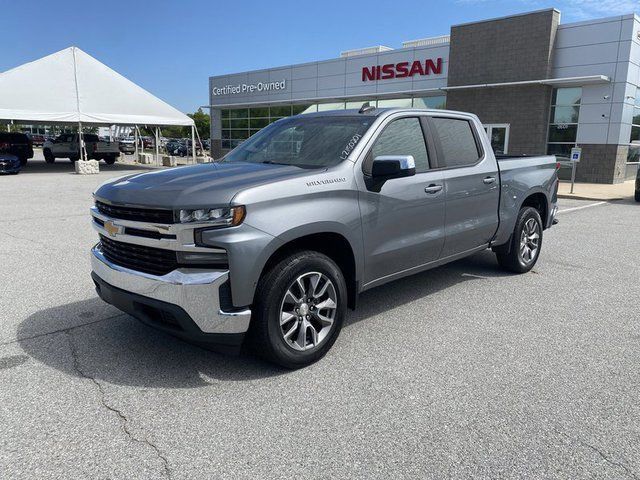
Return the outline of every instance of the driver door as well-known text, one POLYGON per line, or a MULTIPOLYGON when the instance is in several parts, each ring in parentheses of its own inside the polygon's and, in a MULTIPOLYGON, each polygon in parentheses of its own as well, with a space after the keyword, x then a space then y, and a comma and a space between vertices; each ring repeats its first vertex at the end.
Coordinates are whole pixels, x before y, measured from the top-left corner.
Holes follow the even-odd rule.
POLYGON ((363 164, 364 180, 359 197, 361 212, 365 258, 364 287, 383 283, 388 279, 411 271, 439 259, 444 243, 445 210, 443 172, 430 170, 430 152, 435 152, 425 140, 426 121, 418 116, 393 118, 383 129, 368 152, 363 164), (389 179, 381 185, 372 188, 370 180, 371 166, 375 157, 384 155, 413 155, 416 166, 416 174, 409 177, 389 179))

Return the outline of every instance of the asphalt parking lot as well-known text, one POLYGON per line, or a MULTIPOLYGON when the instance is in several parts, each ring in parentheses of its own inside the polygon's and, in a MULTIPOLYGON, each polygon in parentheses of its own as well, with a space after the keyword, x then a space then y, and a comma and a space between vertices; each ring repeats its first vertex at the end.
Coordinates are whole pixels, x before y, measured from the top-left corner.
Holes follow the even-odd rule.
POLYGON ((20 175, 0 177, 0 473, 3 478, 491 478, 640 478, 640 254, 640 206, 630 200, 607 203, 561 200, 560 224, 545 233, 542 255, 533 272, 520 276, 502 273, 490 251, 365 293, 328 357, 306 370, 282 371, 247 354, 232 358, 202 350, 144 326, 97 299, 89 273, 89 248, 97 241, 88 217, 92 191, 105 179, 130 172, 133 166, 103 166, 100 176, 73 176, 71 163, 60 161, 52 166, 33 161, 20 175))

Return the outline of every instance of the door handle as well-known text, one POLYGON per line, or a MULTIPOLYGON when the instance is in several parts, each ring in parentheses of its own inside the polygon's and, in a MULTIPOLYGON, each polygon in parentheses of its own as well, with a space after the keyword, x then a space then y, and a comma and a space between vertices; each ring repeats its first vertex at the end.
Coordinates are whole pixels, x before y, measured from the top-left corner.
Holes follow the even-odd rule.
POLYGON ((429 194, 434 194, 439 192, 443 189, 442 185, 432 184, 428 185, 430 186, 425 187, 425 192, 429 194))
POLYGON ((491 184, 495 182, 497 178, 488 176, 483 179, 483 183, 486 184, 491 184))

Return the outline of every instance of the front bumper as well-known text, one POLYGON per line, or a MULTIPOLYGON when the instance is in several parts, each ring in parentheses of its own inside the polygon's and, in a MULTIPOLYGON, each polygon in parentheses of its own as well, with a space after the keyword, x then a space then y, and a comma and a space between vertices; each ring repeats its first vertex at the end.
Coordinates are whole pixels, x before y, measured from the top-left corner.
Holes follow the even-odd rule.
POLYGON ((146 323, 197 343, 239 345, 249 326, 251 311, 247 309, 226 312, 221 309, 221 289, 229 278, 229 272, 225 270, 207 270, 191 268, 180 268, 162 276, 158 276, 131 270, 113 263, 104 257, 98 244, 91 251, 92 275, 98 293, 102 299, 146 323))

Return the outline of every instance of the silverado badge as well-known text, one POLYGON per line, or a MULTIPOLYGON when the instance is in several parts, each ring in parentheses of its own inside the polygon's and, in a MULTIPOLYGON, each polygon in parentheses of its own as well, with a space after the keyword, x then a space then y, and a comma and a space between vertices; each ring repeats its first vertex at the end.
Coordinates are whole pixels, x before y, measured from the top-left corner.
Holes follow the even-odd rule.
POLYGON ((123 227, 114 223, 111 221, 105 221, 104 224, 104 228, 111 237, 115 237, 117 235, 122 233, 123 227))

